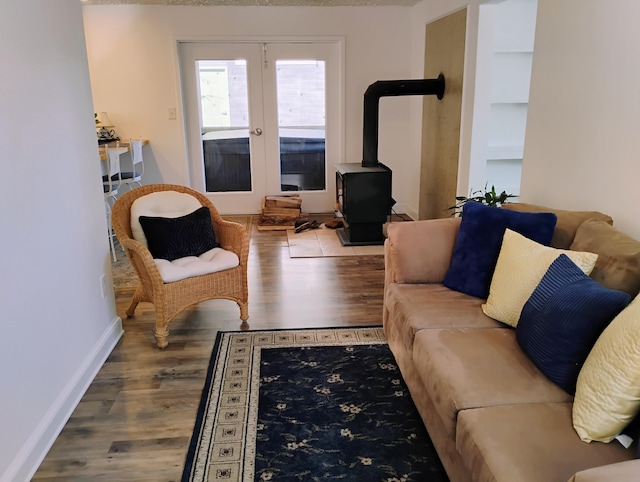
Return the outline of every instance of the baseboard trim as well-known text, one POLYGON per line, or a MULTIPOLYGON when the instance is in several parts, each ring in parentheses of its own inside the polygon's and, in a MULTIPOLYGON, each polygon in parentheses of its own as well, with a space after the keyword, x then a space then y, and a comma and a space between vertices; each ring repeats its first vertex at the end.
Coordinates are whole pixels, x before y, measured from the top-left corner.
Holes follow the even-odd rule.
POLYGON ((31 480, 41 463, 93 380, 111 352, 123 334, 122 321, 120 317, 115 317, 74 374, 56 400, 45 414, 40 422, 4 473, 0 475, 0 482, 26 481, 31 480))
POLYGON ((411 219, 416 220, 418 219, 418 215, 417 211, 416 211, 406 204, 404 203, 399 203, 394 206, 393 211, 398 214, 404 214, 410 217, 411 219))

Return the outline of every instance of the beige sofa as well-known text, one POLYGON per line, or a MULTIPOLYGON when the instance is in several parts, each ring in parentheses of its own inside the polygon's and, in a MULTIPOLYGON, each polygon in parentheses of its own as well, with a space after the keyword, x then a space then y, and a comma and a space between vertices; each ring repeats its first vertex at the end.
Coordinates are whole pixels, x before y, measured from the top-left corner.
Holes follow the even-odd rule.
MULTIPOLYGON (((485 300, 447 289, 442 283, 448 269, 461 220, 457 218, 396 223, 388 225, 385 252, 384 328, 390 347, 451 481, 497 481, 522 482, 640 480, 640 460, 635 460, 636 446, 625 449, 620 443, 582 442, 572 426, 572 397, 544 376, 518 346, 513 329, 485 315, 480 307, 485 300)), ((632 291, 640 288, 639 269, 634 265, 639 258, 633 247, 616 260, 611 260, 612 239, 616 237, 611 218, 600 213, 557 211, 558 220, 551 245, 563 249, 571 248, 577 230, 587 218, 593 226, 586 226, 581 245, 589 245, 590 252, 602 252, 591 278, 626 282, 632 291), (627 260, 633 269, 619 268, 627 260)), ((548 211, 542 207, 518 204, 507 207, 521 211, 548 211)))

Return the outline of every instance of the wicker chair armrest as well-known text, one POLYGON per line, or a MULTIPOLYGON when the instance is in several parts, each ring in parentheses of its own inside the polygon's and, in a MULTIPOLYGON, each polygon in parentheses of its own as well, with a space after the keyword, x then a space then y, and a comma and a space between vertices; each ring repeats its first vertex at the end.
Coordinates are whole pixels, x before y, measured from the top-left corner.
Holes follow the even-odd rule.
MULTIPOLYGON (((149 250, 141 243, 132 238, 126 238, 120 241, 121 244, 128 252, 129 257, 135 270, 142 269, 146 272, 148 277, 154 282, 163 283, 162 278, 155 262, 149 250)), ((142 275, 142 272, 137 274, 142 275)))
POLYGON ((151 263, 155 265, 153 258, 148 248, 138 241, 132 238, 127 237, 123 239, 118 239, 123 248, 132 250, 138 254, 142 259, 147 258, 151 263))
POLYGON ((240 259, 241 264, 245 264, 248 257, 249 241, 249 237, 246 229, 241 224, 229 221, 223 221, 218 224, 218 233, 219 237, 218 241, 223 248, 234 252, 240 259))

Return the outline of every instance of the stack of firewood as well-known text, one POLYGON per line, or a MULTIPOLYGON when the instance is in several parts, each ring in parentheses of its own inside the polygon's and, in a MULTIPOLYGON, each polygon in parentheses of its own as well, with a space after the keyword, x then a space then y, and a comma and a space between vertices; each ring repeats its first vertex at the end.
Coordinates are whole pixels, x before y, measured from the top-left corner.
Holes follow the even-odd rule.
POLYGON ((303 216, 301 210, 302 199, 299 195, 295 194, 289 195, 270 195, 265 197, 262 202, 262 213, 258 223, 258 230, 279 230, 294 229, 296 221, 299 221, 303 216))

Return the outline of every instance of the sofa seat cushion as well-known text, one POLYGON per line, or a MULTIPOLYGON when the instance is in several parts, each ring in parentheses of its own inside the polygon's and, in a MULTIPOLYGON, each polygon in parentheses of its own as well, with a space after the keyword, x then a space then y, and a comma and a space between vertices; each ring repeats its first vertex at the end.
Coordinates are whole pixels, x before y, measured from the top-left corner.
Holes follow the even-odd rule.
POLYGON ((455 437, 455 426, 458 413, 463 410, 498 405, 572 401, 572 397, 548 379, 533 363, 521 349, 515 338, 515 330, 508 328, 498 328, 476 329, 446 329, 421 330, 416 334, 413 349, 413 360, 427 390, 432 395, 437 412, 444 425, 449 428, 451 438, 455 437))
POLYGON ((408 350, 412 350, 415 334, 421 330, 431 328, 453 328, 460 327, 495 328, 507 326, 494 320, 483 313, 480 307, 484 300, 456 291, 448 289, 441 284, 401 284, 393 283, 387 286, 385 297, 385 306, 389 313, 388 323, 395 326, 397 331, 402 333, 404 347, 408 350))
POLYGON ((462 411, 458 415, 456 446, 475 481, 566 482, 578 471, 631 459, 635 456, 633 450, 624 448, 618 443, 605 444, 598 442, 588 444, 581 441, 573 429, 571 419, 572 403, 542 403, 494 406, 462 411))
POLYGON ((574 475, 569 482, 600 482, 604 481, 627 482, 637 482, 640 471, 640 460, 637 459, 624 461, 619 463, 596 467, 579 472, 574 475))

